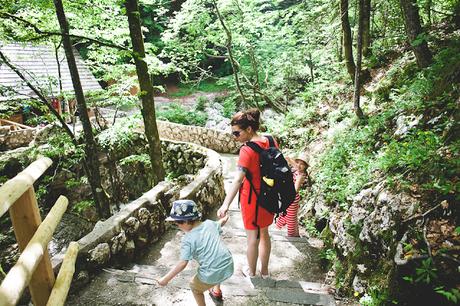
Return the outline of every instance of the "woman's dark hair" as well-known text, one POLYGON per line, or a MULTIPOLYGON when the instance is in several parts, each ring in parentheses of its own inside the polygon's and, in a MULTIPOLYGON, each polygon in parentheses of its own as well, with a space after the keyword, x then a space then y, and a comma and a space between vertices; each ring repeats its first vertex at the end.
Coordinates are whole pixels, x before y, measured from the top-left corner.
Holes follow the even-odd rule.
POLYGON ((251 126, 254 132, 258 130, 260 125, 260 112, 257 108, 252 108, 245 111, 241 111, 235 114, 232 119, 231 122, 231 126, 235 126, 236 125, 243 129, 245 129, 251 126))

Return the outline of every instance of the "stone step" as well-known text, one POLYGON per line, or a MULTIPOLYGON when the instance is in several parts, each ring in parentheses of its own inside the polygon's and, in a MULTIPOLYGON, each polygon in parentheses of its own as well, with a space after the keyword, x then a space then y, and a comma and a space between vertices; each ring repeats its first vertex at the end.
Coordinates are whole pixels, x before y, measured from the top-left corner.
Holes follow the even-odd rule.
MULTIPOLYGON (((329 287, 323 284, 300 281, 267 279, 263 279, 259 277, 250 278, 244 277, 236 272, 233 276, 222 284, 222 290, 226 296, 234 296, 253 297, 261 295, 270 301, 304 305, 316 305, 335 306, 335 301, 333 296, 329 294, 329 287)), ((119 282, 129 282, 147 285, 158 286, 155 280, 165 274, 169 269, 163 266, 141 265, 134 265, 130 270, 108 269, 103 269, 104 273, 108 273, 119 282)), ((194 269, 189 269, 180 273, 177 277, 172 280, 168 286, 173 286, 182 289, 189 289, 189 281, 195 273, 194 269)))

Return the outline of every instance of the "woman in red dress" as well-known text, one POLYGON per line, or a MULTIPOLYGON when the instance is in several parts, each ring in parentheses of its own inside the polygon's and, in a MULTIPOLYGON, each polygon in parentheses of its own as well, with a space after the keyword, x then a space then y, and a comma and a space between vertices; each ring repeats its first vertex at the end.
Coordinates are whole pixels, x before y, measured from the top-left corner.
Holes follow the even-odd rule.
MULTIPOLYGON (((237 174, 228 193, 217 213, 220 219, 225 216, 231 203, 239 190, 240 193, 240 204, 243 221, 247 236, 247 259, 248 265, 242 269, 243 275, 252 277, 256 275, 257 261, 260 260, 261 264, 260 274, 263 279, 269 277, 268 265, 271 249, 271 243, 268 228, 273 222, 274 215, 260 206, 258 207, 256 220, 256 195, 250 191, 250 183, 245 177, 248 172, 252 175, 251 180, 257 193, 260 193, 260 176, 259 155, 248 146, 243 145, 239 151, 238 169, 237 174)), ((257 133, 259 126, 260 112, 256 109, 250 109, 243 112, 239 112, 233 116, 231 123, 232 133, 236 140, 242 143, 250 141, 257 143, 259 146, 265 149, 269 147, 269 140, 257 133)))

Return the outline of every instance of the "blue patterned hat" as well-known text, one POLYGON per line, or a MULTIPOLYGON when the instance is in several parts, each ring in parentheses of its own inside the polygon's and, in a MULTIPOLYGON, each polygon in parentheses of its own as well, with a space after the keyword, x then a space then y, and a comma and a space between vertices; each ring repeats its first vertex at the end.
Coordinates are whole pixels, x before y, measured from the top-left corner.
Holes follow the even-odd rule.
POLYGON ((166 220, 167 221, 176 221, 185 220, 183 221, 190 220, 196 220, 201 218, 201 214, 198 210, 195 202, 191 200, 178 200, 173 202, 171 210, 170 215, 166 220))

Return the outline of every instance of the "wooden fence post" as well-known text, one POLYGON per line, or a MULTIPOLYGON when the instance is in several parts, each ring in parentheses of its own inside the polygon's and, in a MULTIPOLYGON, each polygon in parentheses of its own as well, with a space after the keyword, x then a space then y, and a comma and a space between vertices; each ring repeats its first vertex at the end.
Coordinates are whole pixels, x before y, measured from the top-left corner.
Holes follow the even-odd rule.
MULTIPOLYGON (((9 209, 11 219, 14 229, 16 238, 21 252, 23 251, 39 226, 42 220, 40 214, 33 186, 31 186, 9 209)), ((48 252, 47 250, 32 276, 29 286, 33 302, 35 306, 45 306, 47 302, 54 284, 55 278, 48 252)))

